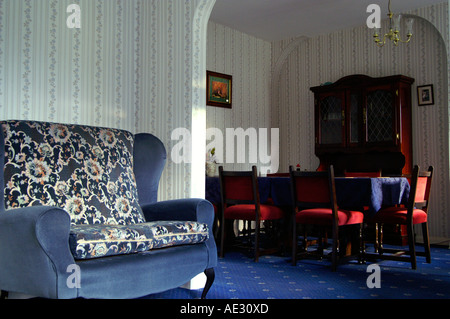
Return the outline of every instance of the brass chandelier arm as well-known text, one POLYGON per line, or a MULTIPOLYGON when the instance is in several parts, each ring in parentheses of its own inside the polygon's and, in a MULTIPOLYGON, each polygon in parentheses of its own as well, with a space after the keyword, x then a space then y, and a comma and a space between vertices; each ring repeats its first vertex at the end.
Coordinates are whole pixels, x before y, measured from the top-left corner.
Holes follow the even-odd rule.
POLYGON ((389 33, 387 33, 383 36, 383 40, 381 41, 379 36, 378 34, 374 34, 374 39, 377 46, 381 47, 385 45, 387 39, 391 40, 394 44, 396 47, 400 43, 409 43, 412 37, 412 33, 408 33, 407 35, 407 39, 406 40, 402 40, 399 36, 399 32, 398 31, 394 31, 391 29, 389 33))

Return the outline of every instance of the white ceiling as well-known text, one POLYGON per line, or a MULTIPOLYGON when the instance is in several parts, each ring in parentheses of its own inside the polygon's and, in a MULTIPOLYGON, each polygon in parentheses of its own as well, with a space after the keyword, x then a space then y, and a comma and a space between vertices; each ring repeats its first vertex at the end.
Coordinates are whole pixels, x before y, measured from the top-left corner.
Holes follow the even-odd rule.
MULTIPOLYGON (((388 6, 388 0, 217 0, 209 19, 215 22, 268 41, 274 41, 297 36, 313 36, 351 27, 365 25, 369 15, 366 11, 368 4, 376 4, 380 6, 382 19, 387 18, 388 6)), ((414 9, 425 7, 433 4, 446 2, 446 0, 391 0, 391 10, 395 13, 399 13, 414 9)))

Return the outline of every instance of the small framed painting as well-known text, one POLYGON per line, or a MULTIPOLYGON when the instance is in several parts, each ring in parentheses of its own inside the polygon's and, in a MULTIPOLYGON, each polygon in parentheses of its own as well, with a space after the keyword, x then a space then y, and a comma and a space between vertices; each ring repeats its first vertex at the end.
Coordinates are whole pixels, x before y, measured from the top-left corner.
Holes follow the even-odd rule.
POLYGON ((432 105, 434 104, 434 100, 433 85, 429 84, 429 85, 418 86, 417 88, 418 104, 420 106, 428 105, 432 105))
POLYGON ((230 75, 223 74, 210 71, 207 71, 207 105, 228 108, 232 108, 232 76, 230 75))

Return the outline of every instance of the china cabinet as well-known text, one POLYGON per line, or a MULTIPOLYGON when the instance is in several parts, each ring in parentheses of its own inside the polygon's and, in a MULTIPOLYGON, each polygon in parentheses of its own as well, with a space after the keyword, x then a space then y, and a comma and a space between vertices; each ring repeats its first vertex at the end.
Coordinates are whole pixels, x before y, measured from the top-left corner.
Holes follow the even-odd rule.
POLYGON ((364 75, 349 75, 332 84, 311 87, 315 100, 315 153, 320 160, 319 170, 325 169, 328 165, 333 164, 337 172, 347 171, 376 171, 381 169, 383 174, 387 175, 398 174, 410 174, 412 169, 411 102, 411 86, 415 79, 400 75, 375 78, 364 75))

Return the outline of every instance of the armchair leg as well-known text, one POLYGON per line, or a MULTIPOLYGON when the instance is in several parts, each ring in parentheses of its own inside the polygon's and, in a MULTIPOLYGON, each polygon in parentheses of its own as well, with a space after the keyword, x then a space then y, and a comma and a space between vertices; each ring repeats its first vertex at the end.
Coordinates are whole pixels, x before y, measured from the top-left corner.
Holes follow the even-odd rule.
POLYGON ((202 293, 201 299, 206 299, 206 296, 214 281, 215 277, 215 275, 214 268, 209 268, 204 271, 205 275, 206 275, 207 279, 205 286, 202 293))

